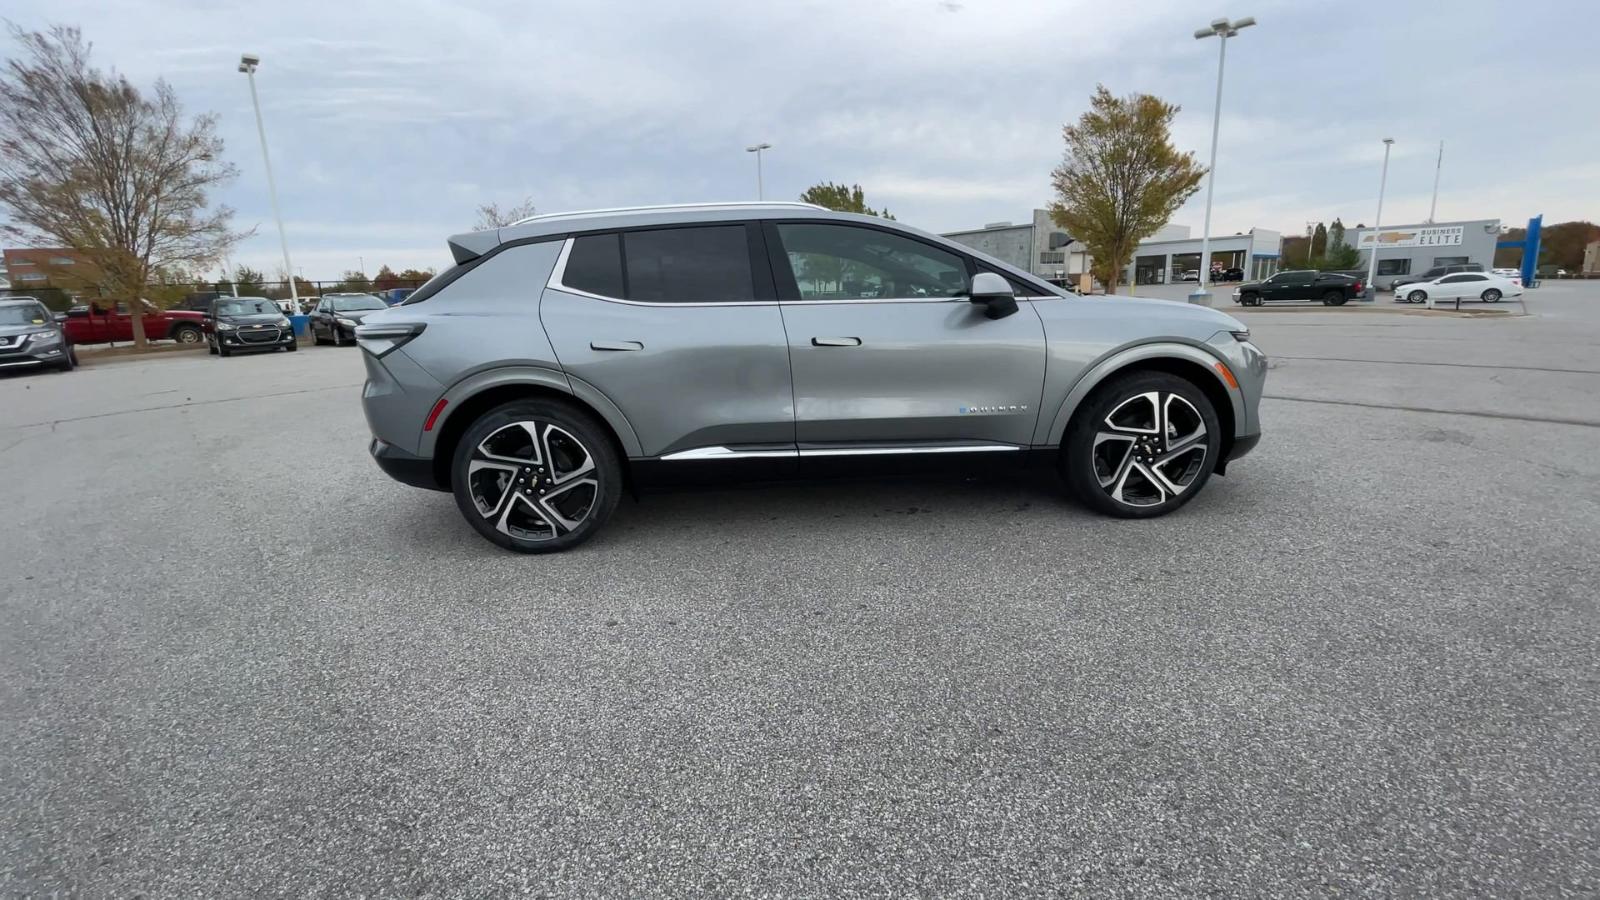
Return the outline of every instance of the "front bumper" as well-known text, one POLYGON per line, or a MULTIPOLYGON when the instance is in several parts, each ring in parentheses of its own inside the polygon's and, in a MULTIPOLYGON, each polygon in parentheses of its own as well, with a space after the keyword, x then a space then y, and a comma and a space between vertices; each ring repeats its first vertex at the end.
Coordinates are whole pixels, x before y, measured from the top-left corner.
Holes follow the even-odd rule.
POLYGON ((218 344, 231 350, 272 350, 296 344, 296 340, 292 327, 270 329, 278 334, 262 339, 252 339, 246 335, 260 332, 223 331, 215 332, 218 344))
POLYGON ((379 467, 393 479, 407 485, 434 490, 445 490, 434 477, 433 463, 431 459, 410 454, 374 436, 369 445, 369 452, 379 467))
POLYGON ((28 348, 21 351, 0 352, 0 369, 29 368, 39 366, 60 365, 67 356, 67 349, 65 344, 58 343, 50 346, 38 348, 28 348))

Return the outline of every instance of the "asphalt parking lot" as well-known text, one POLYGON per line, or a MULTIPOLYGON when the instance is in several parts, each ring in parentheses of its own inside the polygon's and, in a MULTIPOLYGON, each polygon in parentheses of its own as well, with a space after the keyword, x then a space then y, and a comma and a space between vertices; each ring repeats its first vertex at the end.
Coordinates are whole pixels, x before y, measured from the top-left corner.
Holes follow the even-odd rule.
POLYGON ((566 556, 525 558, 492 549, 461 521, 450 497, 393 484, 366 459, 359 350, 332 347, 218 361, 200 353, 91 364, 71 374, 0 377, 0 456, 6 472, 0 591, 0 894, 48 896, 637 895, 1595 895, 1600 877, 1600 282, 1552 282, 1529 295, 1529 317, 1459 318, 1354 309, 1239 312, 1272 359, 1262 445, 1179 514, 1147 523, 1099 519, 1065 500, 1048 479, 830 484, 659 495, 627 502, 598 538, 566 556))

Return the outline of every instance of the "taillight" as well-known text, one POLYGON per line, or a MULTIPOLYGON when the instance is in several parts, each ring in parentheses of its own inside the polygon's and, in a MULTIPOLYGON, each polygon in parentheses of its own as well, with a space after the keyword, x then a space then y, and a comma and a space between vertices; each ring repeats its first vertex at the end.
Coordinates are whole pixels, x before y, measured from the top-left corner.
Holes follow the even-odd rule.
POLYGON ((448 400, 442 397, 435 405, 426 419, 424 426, 424 432, 431 432, 435 425, 440 415, 448 404, 448 400))

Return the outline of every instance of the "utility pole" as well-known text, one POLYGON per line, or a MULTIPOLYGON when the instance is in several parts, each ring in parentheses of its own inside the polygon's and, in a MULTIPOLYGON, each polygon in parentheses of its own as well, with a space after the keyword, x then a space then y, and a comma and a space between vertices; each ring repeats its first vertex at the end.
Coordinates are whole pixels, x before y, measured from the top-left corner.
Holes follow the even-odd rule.
POLYGON ((747 147, 746 151, 756 154, 758 185, 758 200, 764 200, 764 190, 762 168, 762 152, 773 147, 770 143, 763 142, 747 147))
POLYGON ((1387 167, 1392 146, 1395 140, 1391 138, 1383 138, 1385 148, 1378 200, 1377 216, 1371 233, 1372 237, 1372 244, 1369 254, 1369 267, 1366 288, 1376 302, 1376 287, 1375 283, 1376 267, 1384 194, 1386 186, 1387 167))

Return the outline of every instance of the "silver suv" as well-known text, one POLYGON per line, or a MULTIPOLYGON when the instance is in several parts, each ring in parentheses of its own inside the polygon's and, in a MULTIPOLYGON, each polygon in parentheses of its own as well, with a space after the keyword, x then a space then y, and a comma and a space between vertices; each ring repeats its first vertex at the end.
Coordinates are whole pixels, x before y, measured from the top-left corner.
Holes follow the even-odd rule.
POLYGON ((1259 440, 1258 408, 1267 362, 1238 320, 1208 308, 1164 301, 1072 296, 982 253, 896 222, 791 203, 727 203, 541 215, 498 230, 457 235, 448 241, 456 263, 399 306, 368 315, 355 332, 368 372, 362 403, 373 435, 369 450, 382 469, 404 483, 453 492, 463 516, 489 541, 524 553, 562 550, 584 541, 606 522, 624 492, 653 482, 784 477, 878 468, 901 473, 915 465, 1056 466, 1083 503, 1115 517, 1151 517, 1179 508, 1259 440))

